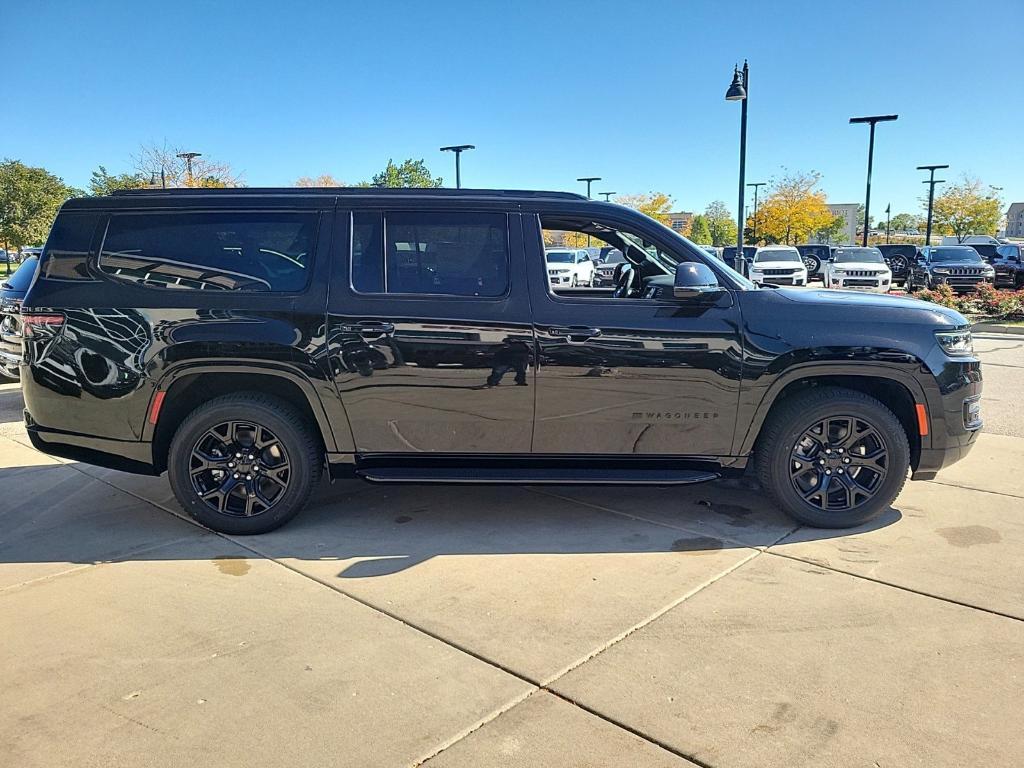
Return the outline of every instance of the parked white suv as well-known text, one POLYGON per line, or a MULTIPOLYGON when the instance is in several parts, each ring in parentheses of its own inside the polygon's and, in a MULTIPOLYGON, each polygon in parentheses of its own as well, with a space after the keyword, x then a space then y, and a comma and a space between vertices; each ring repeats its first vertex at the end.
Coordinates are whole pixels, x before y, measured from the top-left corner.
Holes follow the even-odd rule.
POLYGON ((826 287, 832 288, 864 290, 879 292, 889 292, 892 280, 892 273, 879 249, 872 247, 843 247, 835 249, 830 260, 826 263, 823 280, 826 287))
POLYGON ((592 287, 594 283, 595 267, 588 250, 582 249, 550 248, 545 250, 549 283, 553 286, 585 286, 592 287))
POLYGON ((782 245, 772 245, 757 248, 749 268, 749 279, 756 283, 770 283, 780 285, 806 285, 808 277, 807 269, 799 252, 795 247, 782 245))

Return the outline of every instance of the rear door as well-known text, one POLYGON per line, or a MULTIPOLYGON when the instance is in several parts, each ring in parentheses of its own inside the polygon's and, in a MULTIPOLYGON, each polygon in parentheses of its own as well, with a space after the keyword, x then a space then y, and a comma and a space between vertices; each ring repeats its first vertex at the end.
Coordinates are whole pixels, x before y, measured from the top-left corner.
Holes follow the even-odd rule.
POLYGON ((338 212, 336 244, 328 305, 329 355, 335 383, 347 413, 358 453, 364 454, 461 453, 529 454, 532 435, 534 400, 534 342, 523 263, 520 215, 500 208, 451 206, 432 210, 409 208, 355 208, 338 212))

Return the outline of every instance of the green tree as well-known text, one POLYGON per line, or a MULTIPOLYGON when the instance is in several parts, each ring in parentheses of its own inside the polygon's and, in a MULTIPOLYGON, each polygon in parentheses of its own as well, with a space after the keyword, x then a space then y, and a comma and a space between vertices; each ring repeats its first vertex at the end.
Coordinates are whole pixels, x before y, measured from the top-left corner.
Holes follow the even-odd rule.
POLYGON ((995 235, 998 229, 1001 217, 1002 202, 990 187, 987 193, 982 191, 982 183, 976 178, 964 176, 961 183, 948 188, 934 200, 933 223, 937 231, 955 234, 960 242, 970 234, 995 235))
POLYGON ((707 206, 703 215, 710 233, 712 246, 725 246, 736 243, 737 237, 737 224, 722 201, 714 201, 707 206))
POLYGON ((104 166, 100 165, 97 170, 93 171, 90 179, 88 193, 93 196, 99 196, 108 195, 118 190, 141 188, 147 186, 147 180, 139 173, 132 174, 126 173, 115 175, 109 174, 104 166))
POLYGON ((437 188, 441 187, 443 182, 441 177, 433 177, 423 160, 406 159, 401 165, 396 165, 390 158, 387 165, 382 172, 375 175, 369 183, 364 183, 363 186, 384 187, 394 188, 398 187, 437 188))
POLYGON ((64 183, 61 179, 42 168, 27 166, 17 160, 5 160, 0 165, 0 239, 5 249, 13 247, 19 250, 24 246, 39 244, 45 240, 57 210, 64 201, 79 192, 64 183))
POLYGON ((696 244, 705 245, 712 245, 712 235, 706 219, 703 214, 696 214, 691 223, 689 239, 696 244))
POLYGON ((919 217, 913 214, 905 213, 900 213, 891 217, 890 222, 890 228, 891 232, 908 232, 918 228, 919 217))

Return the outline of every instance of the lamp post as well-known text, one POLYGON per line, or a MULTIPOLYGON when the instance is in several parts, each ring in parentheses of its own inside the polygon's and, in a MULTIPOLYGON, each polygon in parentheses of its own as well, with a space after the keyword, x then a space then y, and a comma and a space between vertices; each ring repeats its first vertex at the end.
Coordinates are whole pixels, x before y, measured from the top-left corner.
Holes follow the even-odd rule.
POLYGON ((891 209, 891 203, 888 203, 886 210, 887 217, 886 230, 886 244, 889 244, 890 240, 890 231, 891 209))
POLYGON ((870 124, 869 151, 868 155, 865 209, 864 230, 862 238, 862 246, 867 247, 868 232, 870 217, 870 201, 875 127, 878 122, 896 121, 899 115, 877 115, 871 116, 850 118, 849 122, 853 124, 866 123, 870 124))
POLYGON ((191 187, 193 179, 192 162, 194 158, 201 156, 201 153, 197 152, 185 152, 175 155, 180 159, 185 160, 186 166, 186 186, 191 187))
POLYGON ((601 177, 581 177, 576 180, 580 182, 585 182, 587 186, 587 198, 591 200, 591 186, 592 182, 596 181, 601 180, 601 177))
POLYGON ((735 260, 739 273, 746 275, 746 259, 743 250, 743 233, 744 223, 743 218, 745 198, 745 166, 749 73, 748 63, 745 59, 742 73, 738 66, 734 68, 734 74, 732 82, 724 99, 730 101, 741 101, 741 115, 738 198, 737 214, 738 218, 737 237, 737 250, 735 260))
POLYGON ((948 164, 944 165, 934 165, 918 166, 917 170, 925 170, 929 171, 930 175, 929 179, 921 183, 929 184, 928 207, 927 214, 926 237, 926 246, 930 246, 932 223, 934 191, 935 185, 939 183, 944 183, 944 180, 934 178, 936 170, 949 168, 948 164))
POLYGON ((466 144, 462 145, 456 145, 441 147, 438 151, 449 151, 455 153, 456 185, 457 190, 461 188, 461 177, 460 156, 463 151, 475 149, 475 145, 466 144))
POLYGON ((611 192, 601 192, 597 193, 605 196, 605 202, 609 202, 611 196, 616 194, 618 193, 613 191, 611 192))
POLYGON ((766 182, 758 182, 754 183, 749 183, 745 185, 754 188, 754 204, 753 227, 753 242, 755 246, 757 242, 757 230, 758 196, 759 186, 765 186, 766 182))

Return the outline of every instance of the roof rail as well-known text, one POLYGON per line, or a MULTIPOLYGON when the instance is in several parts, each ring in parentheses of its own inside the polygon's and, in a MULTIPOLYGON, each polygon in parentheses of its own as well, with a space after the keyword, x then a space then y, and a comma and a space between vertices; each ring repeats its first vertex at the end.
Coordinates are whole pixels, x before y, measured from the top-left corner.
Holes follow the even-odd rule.
POLYGON ((426 196, 449 197, 498 197, 549 198, 579 200, 587 200, 586 196, 578 193, 553 191, 478 189, 426 188, 343 187, 247 187, 205 188, 146 188, 115 190, 112 196, 233 196, 278 196, 289 195, 302 196, 307 195, 358 196, 426 196))

